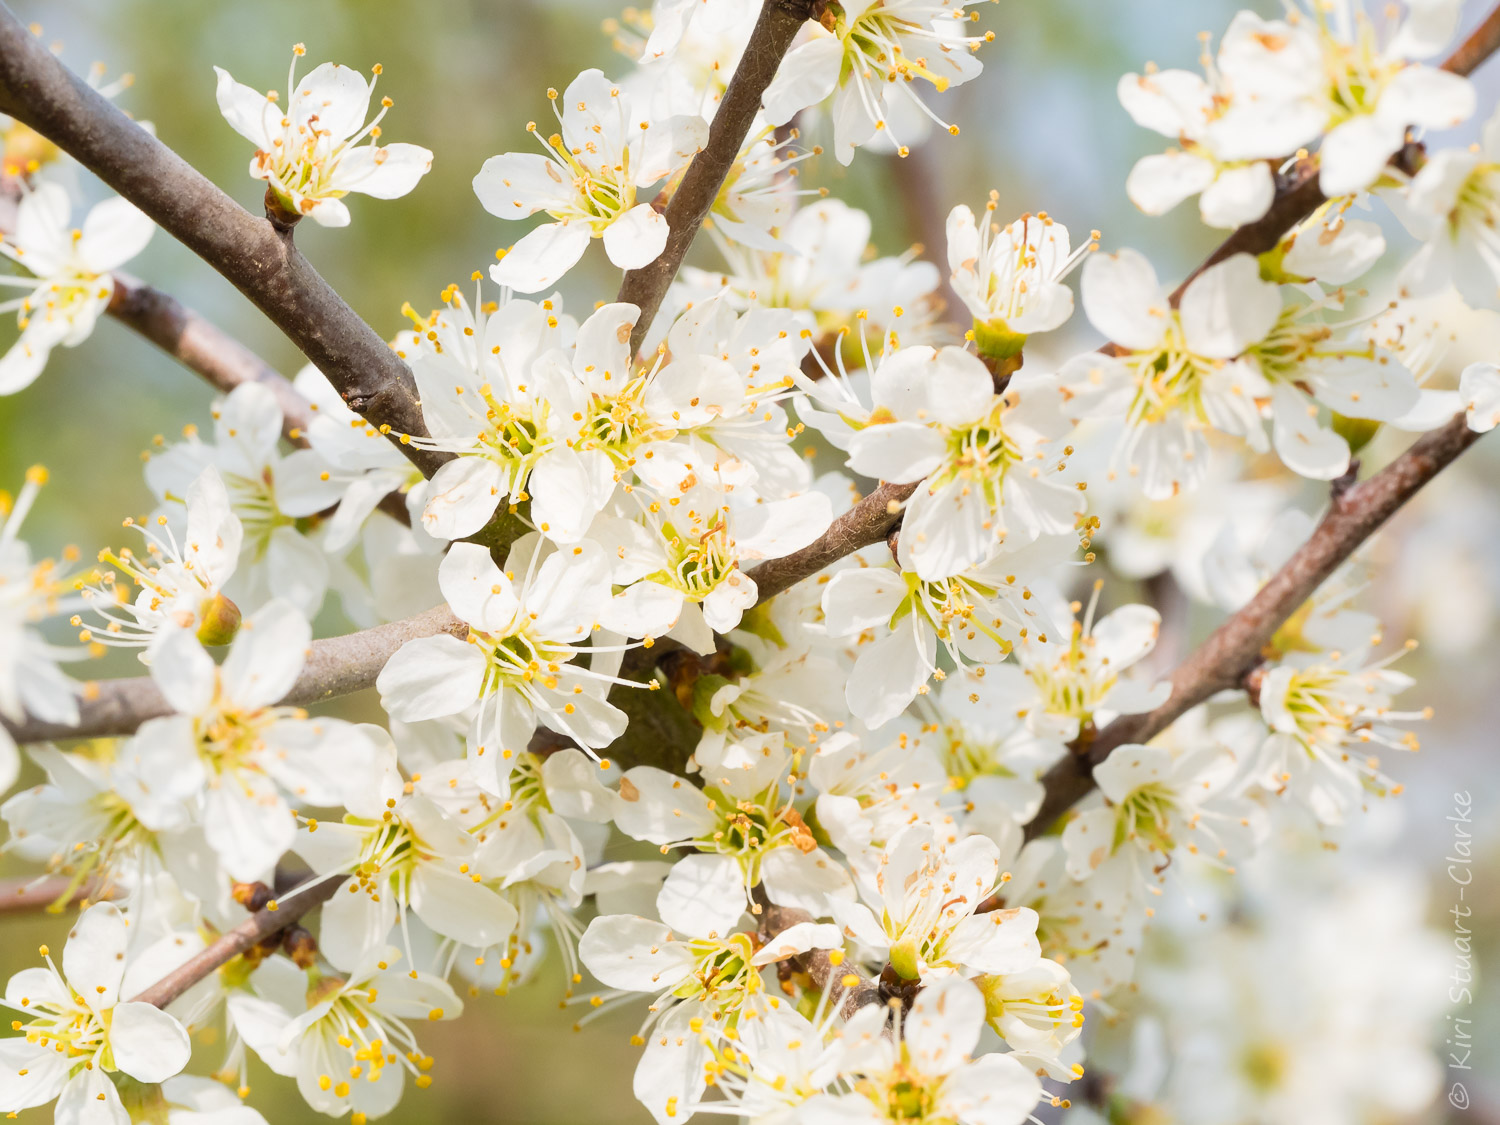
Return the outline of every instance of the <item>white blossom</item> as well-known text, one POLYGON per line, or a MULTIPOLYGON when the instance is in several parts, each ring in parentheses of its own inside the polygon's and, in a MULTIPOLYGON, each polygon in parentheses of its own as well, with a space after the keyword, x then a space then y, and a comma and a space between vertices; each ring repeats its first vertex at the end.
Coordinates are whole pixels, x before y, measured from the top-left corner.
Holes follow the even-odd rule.
POLYGON ((101 902, 84 911, 68 935, 60 973, 43 946, 46 968, 24 969, 9 978, 4 1002, 19 1018, 15 1024, 21 1034, 0 1044, 0 1107, 10 1113, 56 1101, 55 1115, 58 1120, 107 1122, 122 1125, 130 1120, 112 1075, 119 1073, 142 1083, 159 1083, 179 1073, 189 1063, 190 1045, 187 1033, 175 1018, 150 1004, 121 999, 122 980, 126 971, 127 921, 115 905, 101 902))
MULTIPOLYGON (((322 226, 347 227, 351 217, 343 197, 354 191, 380 199, 395 199, 410 193, 431 167, 433 153, 422 146, 404 143, 381 145, 381 122, 393 101, 382 97, 378 114, 367 122, 376 80, 367 81, 355 71, 336 63, 323 63, 299 81, 295 76, 296 62, 306 50, 298 43, 289 72, 285 106, 274 91, 266 95, 240 83, 221 67, 216 67, 218 108, 233 129, 257 147, 248 167, 251 178, 265 181, 282 208, 294 216, 309 216, 322 226)), ((372 71, 377 78, 383 70, 377 65, 372 71)))
POLYGON ((115 283, 111 272, 141 253, 156 228, 151 220, 124 199, 112 198, 92 207, 80 228, 69 227, 71 205, 67 191, 57 184, 43 183, 21 195, 13 228, 0 243, 0 253, 32 276, 5 276, 4 283, 25 293, 0 304, 0 311, 15 311, 21 335, 0 360, 0 394, 11 394, 26 388, 41 374, 53 347, 74 347, 89 337, 114 293, 115 283))
MULTIPOLYGON (((667 221, 637 192, 668 177, 687 163, 707 139, 707 125, 700 116, 680 116, 659 120, 599 70, 584 71, 563 92, 560 112, 555 91, 548 91, 561 129, 542 141, 543 154, 509 153, 488 159, 473 182, 477 197, 488 212, 503 219, 523 219, 544 210, 553 220, 524 236, 490 271, 496 283, 528 294, 549 288, 581 258, 592 238, 601 238, 611 263, 623 269, 642 268, 661 254, 668 236, 667 221)), ((527 131, 541 139, 534 122, 527 131)))

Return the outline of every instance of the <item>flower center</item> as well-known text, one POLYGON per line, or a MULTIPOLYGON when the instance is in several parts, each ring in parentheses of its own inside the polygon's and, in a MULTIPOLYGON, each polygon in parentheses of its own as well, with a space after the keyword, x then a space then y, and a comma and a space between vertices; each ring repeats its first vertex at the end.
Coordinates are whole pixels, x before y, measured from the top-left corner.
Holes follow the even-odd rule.
POLYGON ((634 461, 637 448, 645 442, 672 437, 676 431, 659 425, 645 409, 644 398, 650 376, 643 375, 633 379, 615 396, 593 395, 586 415, 580 427, 576 447, 582 449, 596 449, 604 451, 620 469, 627 467, 634 461))
POLYGON ((1306 318, 1317 306, 1284 308, 1271 332, 1247 350, 1246 355, 1255 359, 1262 373, 1268 380, 1296 384, 1304 367, 1311 362, 1323 359, 1356 358, 1374 359, 1376 352, 1374 344, 1366 342, 1358 346, 1329 344, 1334 332, 1328 325, 1306 318))
POLYGON ((53 973, 59 986, 68 992, 69 1000, 60 1003, 23 997, 14 1006, 34 1015, 24 1026, 23 1033, 29 1043, 48 1046, 71 1061, 82 1058, 91 1060, 109 1073, 115 1069, 108 1041, 111 1011, 96 1012, 89 1008, 83 999, 67 987, 54 968, 53 973))
POLYGON ((985 417, 970 427, 947 430, 948 454, 944 465, 929 477, 928 488, 934 489, 959 480, 982 489, 986 503, 993 509, 1002 506, 1002 486, 1006 471, 1021 460, 1020 449, 1015 440, 1007 435, 1003 423, 1003 416, 1010 404, 1000 399, 985 417))
POLYGON ((1175 411, 1182 411, 1205 423, 1208 417, 1202 399, 1207 377, 1221 365, 1221 361, 1199 355, 1188 349, 1183 334, 1179 314, 1174 311, 1167 334, 1159 348, 1132 354, 1128 361, 1132 367, 1137 389, 1127 415, 1128 421, 1133 425, 1160 423, 1175 411))
POLYGON ((1149 846, 1169 853, 1175 845, 1169 831, 1171 814, 1177 807, 1176 797, 1170 789, 1161 783, 1149 783, 1131 791, 1120 806, 1117 814, 1114 847, 1118 848, 1130 838, 1143 839, 1149 846))
POLYGON ((678 533, 672 525, 664 526, 663 533, 669 566, 652 576, 662 580, 679 590, 691 601, 700 602, 734 572, 737 566, 737 554, 722 517, 699 535, 678 533))
POLYGON ((674 995, 682 999, 697 999, 720 1006, 721 1011, 738 1011, 748 999, 762 991, 763 985, 759 970, 751 965, 753 945, 749 934, 737 933, 725 941, 700 939, 689 942, 688 947, 695 959, 694 971, 674 989, 674 995))

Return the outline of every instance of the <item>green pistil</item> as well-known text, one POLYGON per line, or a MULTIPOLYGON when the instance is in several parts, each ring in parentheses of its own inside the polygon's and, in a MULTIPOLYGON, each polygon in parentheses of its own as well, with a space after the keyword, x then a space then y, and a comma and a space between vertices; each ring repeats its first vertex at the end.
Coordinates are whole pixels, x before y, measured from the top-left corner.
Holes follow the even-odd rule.
POLYGON ((1150 783, 1130 793, 1121 806, 1116 821, 1116 832, 1112 850, 1117 849, 1133 836, 1164 852, 1170 852, 1175 845, 1168 829, 1171 814, 1176 808, 1175 795, 1161 783, 1150 783))

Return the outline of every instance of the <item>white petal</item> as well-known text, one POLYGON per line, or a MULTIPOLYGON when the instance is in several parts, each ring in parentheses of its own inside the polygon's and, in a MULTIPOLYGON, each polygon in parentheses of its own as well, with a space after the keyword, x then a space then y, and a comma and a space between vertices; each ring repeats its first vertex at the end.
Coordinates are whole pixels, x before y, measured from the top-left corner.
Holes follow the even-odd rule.
POLYGON ((1212 161, 1179 151, 1145 156, 1134 165, 1126 180, 1126 194, 1135 206, 1148 215, 1162 215, 1190 196, 1202 192, 1215 182, 1215 169, 1212 161))
POLYGON ((217 669, 212 659, 192 631, 184 629, 173 629, 164 634, 153 650, 151 672, 154 681, 174 710, 184 715, 197 715, 207 710, 212 702, 217 680, 217 669))
POLYGON ((653 1030, 633 1077, 632 1089, 635 1096, 651 1113, 658 1125, 673 1125, 688 1111, 678 1106, 690 1107, 700 1100, 706 1090, 705 1069, 711 1057, 704 1043, 707 1033, 692 1030, 692 1020, 708 1017, 711 1011, 700 1001, 674 1005, 653 1030))
POLYGON ((1286 466, 1300 475, 1317 480, 1333 480, 1347 470, 1350 453, 1345 440, 1321 422, 1317 408, 1295 388, 1279 384, 1273 391, 1273 442, 1278 455, 1286 466))
POLYGON ((1494 428, 1500 421, 1500 368, 1490 363, 1473 363, 1461 372, 1459 393, 1466 413, 1468 427, 1475 432, 1484 433, 1494 428))
POLYGON ((359 192, 378 199, 395 199, 410 193, 431 167, 434 153, 424 147, 406 143, 393 143, 388 145, 365 144, 355 148, 341 159, 331 185, 336 190, 359 192))
POLYGON ((316 115, 318 128, 330 131, 335 138, 340 141, 357 133, 365 123, 368 112, 371 87, 362 74, 351 68, 337 63, 328 62, 319 65, 297 82, 295 92, 288 91, 290 99, 287 111, 295 123, 306 123, 316 115))
POLYGON ((264 94, 234 80, 227 71, 215 65, 216 81, 216 98, 221 113, 234 130, 260 148, 269 148, 271 129, 279 129, 283 111, 266 98, 264 94))
POLYGON ((1096 623, 1091 634, 1094 640, 1094 655, 1117 674, 1134 664, 1152 650, 1159 635, 1161 619, 1159 613, 1150 606, 1134 604, 1118 608, 1096 623))
POLYGON ((589 227, 580 221, 545 224, 530 232, 509 249, 505 257, 490 268, 490 276, 498 285, 510 287, 520 293, 534 293, 553 287, 582 257, 592 236, 589 227))
POLYGON ((1122 76, 1117 85, 1117 94, 1122 105, 1138 125, 1175 140, 1181 136, 1196 137, 1213 113, 1213 92, 1199 75, 1187 71, 1172 69, 1144 75, 1132 73, 1122 76))
POLYGON ((1434 67, 1414 64, 1399 71, 1381 93, 1377 114, 1386 121, 1437 129, 1452 128, 1471 117, 1476 107, 1476 94, 1473 84, 1466 77, 1434 67))
POLYGON ((456 615, 475 628, 488 632, 501 632, 511 625, 520 606, 511 581, 495 564, 487 548, 473 543, 458 542, 452 545, 439 566, 439 584, 445 599, 456 615))
POLYGON ((853 900, 855 891, 853 883, 845 867, 821 848, 805 852, 794 846, 788 845, 772 849, 763 859, 761 873, 767 896, 777 904, 807 911, 817 917, 825 916, 831 911, 830 902, 835 899, 853 900))
POLYGON ((975 1051, 984 1021, 985 1000, 972 981, 949 975, 929 984, 919 994, 903 1026, 906 1043, 920 1072, 931 1075, 951 1074, 975 1051))
POLYGON ((580 451, 560 446, 551 450, 540 459, 531 475, 528 486, 532 498, 531 517, 534 523, 549 539, 562 544, 576 543, 584 536, 593 520, 613 496, 615 481, 613 464, 607 454, 597 449, 580 451))
POLYGON ((273 784, 264 776, 242 771, 226 784, 208 787, 204 801, 203 818, 204 834, 228 874, 237 881, 250 882, 266 878, 296 837, 296 822, 284 800, 278 795, 273 784))
POLYGON ((1259 161, 1240 167, 1227 169, 1220 173, 1212 185, 1204 190, 1200 202, 1200 214, 1206 224, 1219 229, 1230 229, 1256 221, 1265 215, 1274 199, 1275 187, 1271 166, 1268 162, 1259 161))
POLYGON ((1329 198, 1351 194, 1369 187, 1380 175, 1389 157, 1401 147, 1405 136, 1405 123, 1396 124, 1374 115, 1360 115, 1343 122, 1326 135, 1320 150, 1321 166, 1318 186, 1329 198))
POLYGON ((161 1082, 179 1073, 188 1063, 192 1051, 188 1034, 177 1019, 151 1004, 126 1001, 114 1007, 110 1033, 110 1042, 117 1067, 139 1081, 149 1083, 161 1082))
POLYGON ((837 925, 801 922, 781 931, 756 953, 752 959, 753 965, 765 965, 807 952, 812 949, 835 949, 843 947, 843 937, 837 925))
POLYGON ((392 717, 405 721, 417 721, 457 714, 477 701, 487 666, 483 654, 472 646, 447 634, 409 640, 388 661, 377 678, 382 704, 392 717))
POLYGON ((649 204, 642 203, 632 208, 606 227, 602 236, 605 250, 611 262, 622 269, 639 269, 653 262, 666 246, 669 230, 666 219, 649 204))
POLYGON ((643 766, 630 769, 623 776, 620 788, 620 802, 616 815, 616 823, 620 830, 631 837, 659 845, 697 837, 711 831, 717 823, 708 798, 693 785, 665 771, 654 767, 643 766))
POLYGON ((104 273, 122 266, 145 248, 155 230, 155 223, 134 206, 122 199, 112 198, 97 204, 88 213, 75 251, 82 262, 95 272, 104 273))
POLYGON ((601 306, 579 326, 574 350, 574 370, 590 391, 610 397, 622 390, 631 378, 630 335, 641 313, 637 306, 627 303, 612 303, 601 306))
POLYGON ((488 158, 473 181, 473 188, 483 207, 493 215, 505 219, 525 218, 539 210, 568 205, 574 195, 572 185, 564 179, 557 162, 540 153, 508 153, 488 158))
POLYGON ((70 932, 63 953, 63 972, 70 986, 92 1008, 99 1010, 110 1008, 117 1002, 124 969, 124 954, 128 943, 127 924, 121 911, 111 903, 99 903, 86 910, 70 932))
POLYGON ((635 583, 613 598, 599 620, 605 628, 629 637, 662 636, 674 626, 682 611, 684 595, 679 591, 648 580, 635 583))
POLYGON ((936 636, 930 629, 918 626, 915 614, 910 614, 889 632, 862 650, 846 686, 846 701, 851 711, 872 728, 879 727, 902 712, 930 677, 936 657, 936 636))
POLYGON ((656 899, 657 911, 663 922, 674 930, 698 938, 725 938, 735 930, 748 905, 743 876, 738 863, 731 857, 713 854, 693 854, 683 858, 673 866, 656 899))
POLYGON ((944 1083, 941 1110, 968 1125, 1020 1125, 1035 1108, 1042 1094, 1039 1078, 1018 1060, 1005 1054, 986 1054, 962 1067, 944 1083))
POLYGON ((54 1125, 130 1125, 131 1117, 124 1107, 115 1084, 98 1066, 79 1070, 63 1089, 54 1108, 54 1125))
POLYGON ((592 974, 608 987, 655 993, 675 986, 693 967, 693 957, 685 946, 672 940, 668 925, 624 914, 594 918, 579 943, 579 957, 592 974))
POLYGON ((1279 286, 1261 279, 1257 259, 1247 254, 1236 254, 1206 271, 1191 283, 1184 295, 1180 306, 1184 336, 1189 347, 1200 354, 1219 359, 1233 358, 1264 337, 1274 325, 1282 309, 1279 286))
POLYGON ((1334 285, 1342 285, 1363 275, 1384 255, 1387 243, 1379 225, 1366 220, 1352 220, 1345 218, 1340 220, 1336 233, 1327 233, 1321 225, 1302 230, 1283 258, 1283 266, 1291 274, 1315 279, 1334 285))
POLYGON ((491 888, 476 883, 467 875, 443 866, 429 863, 420 865, 412 878, 411 889, 412 907, 425 924, 436 933, 465 945, 483 949, 505 941, 515 928, 518 916, 515 907, 491 888))
POLYGON ((291 690, 301 672, 311 640, 311 628, 306 618, 288 601, 277 598, 244 622, 220 671, 222 690, 225 697, 244 709, 263 707, 279 701, 291 690))
POLYGON ((766 120, 773 125, 784 124, 802 109, 820 102, 833 91, 838 81, 844 48, 838 38, 830 35, 818 37, 790 51, 782 61, 773 80, 763 96, 763 107, 766 120))
POLYGON ((1133 350, 1143 350, 1157 344, 1168 327, 1170 310, 1154 271, 1147 259, 1137 251, 1126 249, 1114 254, 1092 254, 1083 270, 1082 295, 1085 312, 1092 325, 1114 342, 1133 350))
POLYGON ((505 475, 497 463, 483 456, 461 456, 442 465, 430 480, 421 517, 423 529, 434 538, 455 540, 476 533, 490 520, 499 504, 507 495, 505 475))
POLYGON ((872 628, 877 629, 886 625, 907 593, 905 582, 899 573, 883 567, 838 570, 824 589, 822 606, 830 635, 836 637, 850 636, 872 628))
POLYGON ((9 1113, 48 1103, 58 1096, 68 1079, 69 1061, 65 1054, 59 1054, 49 1046, 29 1043, 22 1035, 0 1040, 0 1103, 9 1113))

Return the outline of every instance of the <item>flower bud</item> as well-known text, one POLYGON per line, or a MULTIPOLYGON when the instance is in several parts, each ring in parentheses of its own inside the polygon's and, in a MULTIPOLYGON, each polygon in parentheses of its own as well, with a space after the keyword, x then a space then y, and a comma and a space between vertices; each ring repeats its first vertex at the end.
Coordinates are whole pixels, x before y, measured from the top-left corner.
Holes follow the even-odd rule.
POLYGON ((914 980, 920 977, 919 958, 919 944, 917 939, 908 937, 892 946, 889 955, 889 964, 901 978, 908 980, 914 980))
POLYGON ((237 634, 241 621, 241 612, 235 603, 221 593, 217 593, 210 599, 206 600, 200 611, 201 623, 197 632, 197 639, 207 646, 221 646, 229 644, 237 634))

